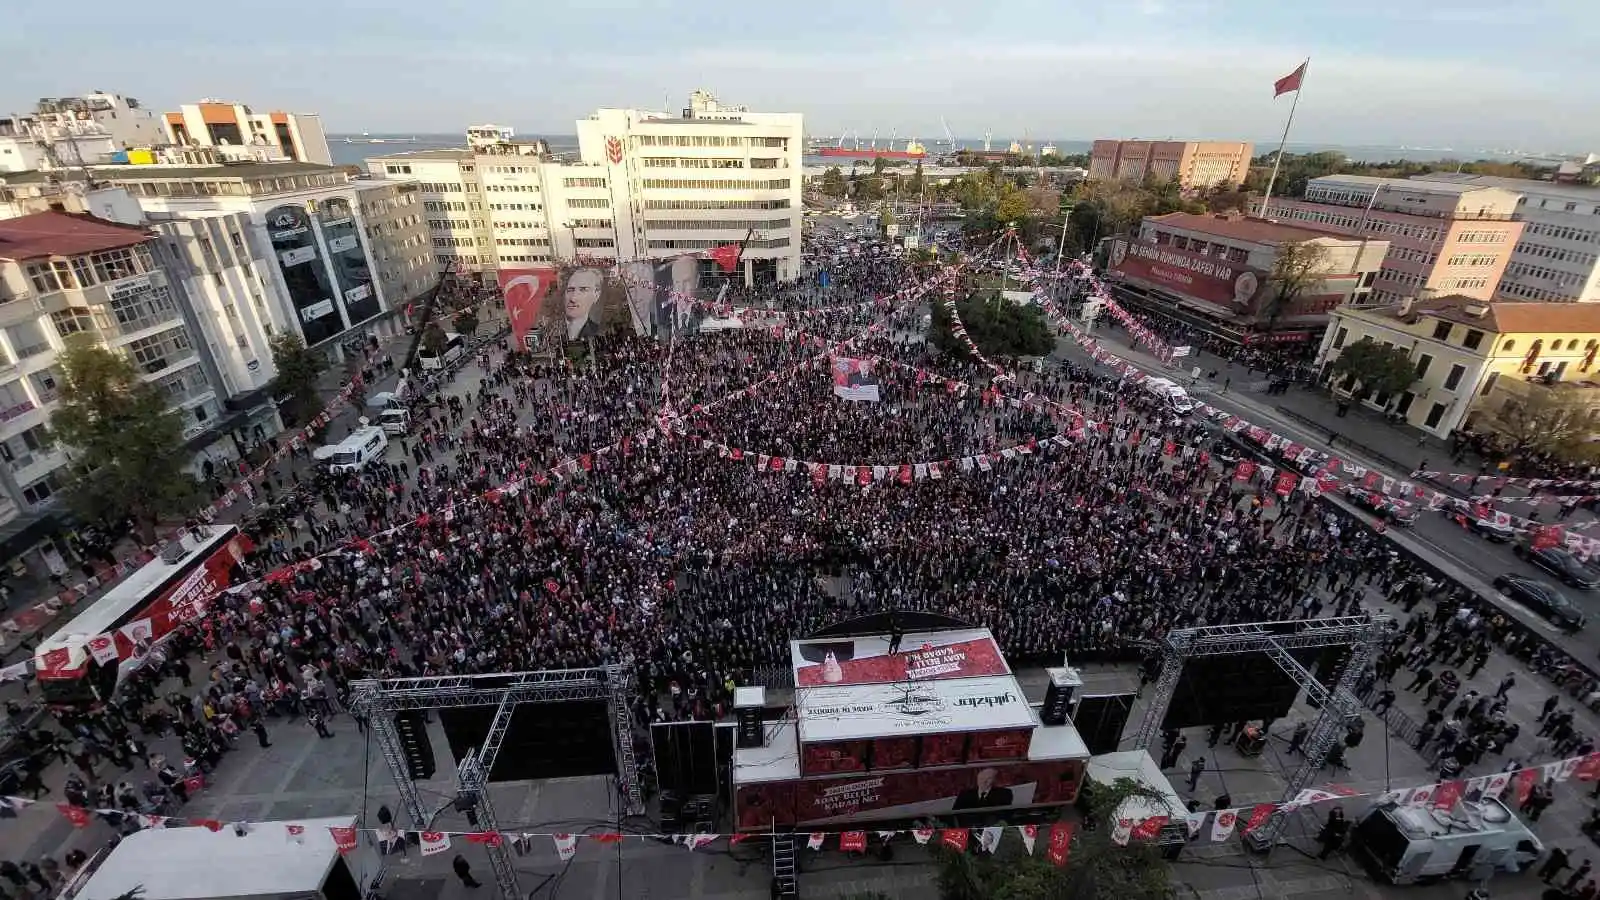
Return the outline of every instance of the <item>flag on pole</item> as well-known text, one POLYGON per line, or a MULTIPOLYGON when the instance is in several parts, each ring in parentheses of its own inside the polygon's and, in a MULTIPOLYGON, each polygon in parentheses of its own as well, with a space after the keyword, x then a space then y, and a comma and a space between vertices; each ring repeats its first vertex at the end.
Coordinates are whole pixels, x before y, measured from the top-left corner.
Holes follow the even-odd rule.
POLYGON ((1274 82, 1274 99, 1286 93, 1300 91, 1309 61, 1303 63, 1292 72, 1274 82))

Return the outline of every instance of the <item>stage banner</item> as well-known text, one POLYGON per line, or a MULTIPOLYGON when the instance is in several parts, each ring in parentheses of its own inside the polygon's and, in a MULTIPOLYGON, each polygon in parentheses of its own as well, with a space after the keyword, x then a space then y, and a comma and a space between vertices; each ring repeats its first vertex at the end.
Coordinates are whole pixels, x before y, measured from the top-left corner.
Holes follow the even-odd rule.
POLYGON ((853 401, 880 402, 879 386, 873 373, 871 360, 836 356, 832 358, 833 393, 843 399, 853 401))
POLYGON ((889 641, 882 637, 847 638, 797 641, 791 646, 797 686, 881 684, 944 679, 1007 675, 1010 671, 992 637, 984 630, 967 629, 904 635, 896 653, 890 653, 889 641))
POLYGON ((1266 277, 1264 273, 1212 256, 1177 249, 1171 246, 1118 239, 1113 242, 1109 260, 1111 273, 1118 278, 1173 292, 1237 312, 1253 311, 1266 277))
POLYGON ((979 732, 970 735, 968 741, 967 758, 969 762, 1024 759, 1027 755, 1033 729, 1016 729, 1007 731, 979 732))
POLYGON ((865 771, 868 741, 845 741, 825 743, 809 743, 804 746, 802 760, 802 773, 809 775, 865 771))

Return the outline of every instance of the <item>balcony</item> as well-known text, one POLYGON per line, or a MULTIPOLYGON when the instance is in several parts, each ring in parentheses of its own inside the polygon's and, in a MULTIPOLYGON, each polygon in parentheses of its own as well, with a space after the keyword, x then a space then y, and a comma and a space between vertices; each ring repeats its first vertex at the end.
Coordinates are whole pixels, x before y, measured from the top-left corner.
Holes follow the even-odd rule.
POLYGON ((0 300, 0 327, 6 327, 36 318, 42 312, 42 305, 38 297, 31 292, 24 291, 8 299, 0 300))

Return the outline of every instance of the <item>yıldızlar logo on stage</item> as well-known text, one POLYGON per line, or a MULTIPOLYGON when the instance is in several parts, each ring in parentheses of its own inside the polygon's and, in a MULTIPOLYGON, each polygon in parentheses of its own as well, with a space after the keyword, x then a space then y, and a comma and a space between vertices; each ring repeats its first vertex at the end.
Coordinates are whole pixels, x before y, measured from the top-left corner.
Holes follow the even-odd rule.
POLYGON ((620 139, 616 137, 608 137, 605 142, 607 159, 613 164, 618 164, 622 161, 623 155, 623 146, 620 139))

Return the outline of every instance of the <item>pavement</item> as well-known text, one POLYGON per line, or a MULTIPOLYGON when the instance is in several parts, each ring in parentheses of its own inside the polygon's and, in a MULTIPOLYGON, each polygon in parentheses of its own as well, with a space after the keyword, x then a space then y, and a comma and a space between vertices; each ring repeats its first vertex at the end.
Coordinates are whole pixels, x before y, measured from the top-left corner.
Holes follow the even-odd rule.
MULTIPOLYGON (((1198 399, 1314 448, 1398 479, 1408 479, 1412 470, 1426 460, 1435 469, 1448 469, 1448 447, 1432 437, 1420 440, 1417 430, 1389 425, 1378 416, 1354 407, 1346 417, 1338 417, 1332 401, 1304 387, 1294 387, 1284 394, 1267 394, 1267 375, 1207 354, 1180 359, 1176 368, 1167 365, 1134 344, 1124 330, 1104 326, 1104 316, 1092 335, 1107 349, 1141 369, 1177 379, 1198 399), (1218 369, 1216 379, 1203 376, 1191 384, 1186 376, 1195 365, 1205 373, 1218 369)), ((1551 583, 1550 575, 1516 557, 1509 544, 1495 543, 1464 530, 1441 513, 1422 508, 1416 524, 1408 529, 1389 527, 1386 537, 1436 566, 1442 574, 1464 584, 1592 669, 1600 668, 1600 593, 1564 587, 1560 591, 1589 615, 1589 627, 1568 636, 1541 617, 1504 597, 1492 586, 1495 578, 1509 572, 1551 583)), ((1056 355, 1092 365, 1092 357, 1069 338, 1061 339, 1056 355)), ((1372 518, 1335 498, 1327 499, 1369 522, 1372 518)), ((1568 520, 1570 524, 1592 520, 1590 513, 1578 512, 1568 520)), ((1553 505, 1546 509, 1545 521, 1555 521, 1553 505)), ((1508 508, 1523 516, 1529 507, 1518 505, 1508 508)), ((1508 487, 1507 496, 1523 494, 1508 487)))

